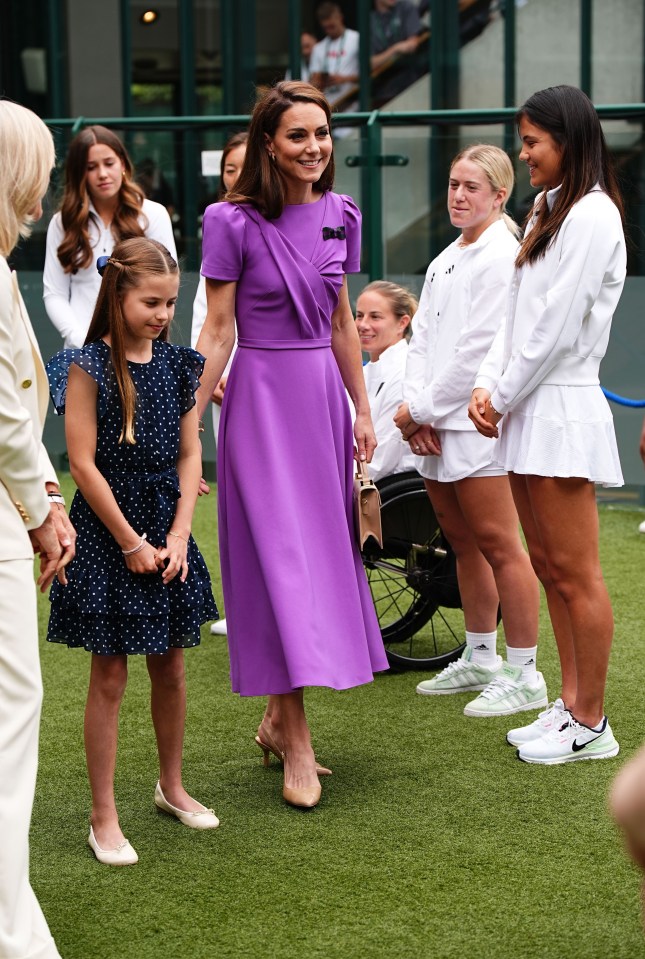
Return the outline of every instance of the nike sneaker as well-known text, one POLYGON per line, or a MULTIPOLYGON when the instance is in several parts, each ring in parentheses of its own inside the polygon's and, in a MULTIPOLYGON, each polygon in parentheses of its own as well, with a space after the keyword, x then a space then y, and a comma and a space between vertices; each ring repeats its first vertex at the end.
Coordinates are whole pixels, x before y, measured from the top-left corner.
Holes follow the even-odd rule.
POLYGON ((443 695, 455 693, 484 690, 491 682, 498 673, 502 665, 501 657, 496 657, 496 664, 494 668, 487 667, 471 662, 472 650, 467 646, 459 659, 451 663, 443 670, 430 680, 423 681, 417 685, 416 692, 423 695, 443 695))
POLYGON ((512 745, 519 746, 532 741, 541 737, 554 728, 560 728, 570 716, 564 705, 562 699, 558 698, 539 714, 537 719, 529 725, 513 729, 507 735, 507 742, 512 745))
POLYGON ((537 672, 538 681, 536 686, 522 680, 522 668, 505 662, 497 675, 478 697, 464 708, 464 715, 475 717, 489 717, 509 715, 523 711, 544 708, 548 703, 546 686, 542 674, 537 672))
POLYGON ((517 752, 518 757, 525 762, 548 765, 588 759, 608 759, 617 755, 620 749, 605 715, 600 730, 595 730, 580 723, 569 715, 562 726, 553 729, 540 738, 520 746, 517 752))

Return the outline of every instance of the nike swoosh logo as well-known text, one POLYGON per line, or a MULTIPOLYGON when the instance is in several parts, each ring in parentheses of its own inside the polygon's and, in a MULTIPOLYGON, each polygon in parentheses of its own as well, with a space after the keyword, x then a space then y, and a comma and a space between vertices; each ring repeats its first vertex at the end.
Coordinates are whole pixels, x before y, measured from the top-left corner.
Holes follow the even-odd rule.
POLYGON ((585 742, 579 744, 575 739, 572 743, 572 750, 575 752, 581 751, 583 749, 591 743, 595 742, 595 739, 585 742))

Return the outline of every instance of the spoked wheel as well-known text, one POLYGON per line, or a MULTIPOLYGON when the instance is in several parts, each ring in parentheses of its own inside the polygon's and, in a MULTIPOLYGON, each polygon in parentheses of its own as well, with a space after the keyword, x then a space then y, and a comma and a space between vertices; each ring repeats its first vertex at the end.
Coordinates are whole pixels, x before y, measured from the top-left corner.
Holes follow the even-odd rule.
POLYGON ((388 476, 378 483, 382 501, 383 548, 366 546, 363 559, 389 662, 394 669, 440 669, 459 656, 464 648, 463 636, 464 628, 454 554, 442 534, 422 480, 415 471, 388 476))

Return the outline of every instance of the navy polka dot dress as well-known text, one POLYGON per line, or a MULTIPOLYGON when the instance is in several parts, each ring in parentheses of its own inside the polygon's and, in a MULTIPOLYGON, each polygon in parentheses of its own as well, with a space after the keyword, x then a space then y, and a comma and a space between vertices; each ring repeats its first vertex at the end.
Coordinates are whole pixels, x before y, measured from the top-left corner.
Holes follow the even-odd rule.
MULTIPOLYGON (((159 574, 134 574, 127 568, 118 543, 77 490, 69 514, 78 535, 75 558, 67 568, 68 586, 62 586, 55 580, 50 591, 51 611, 47 639, 101 654, 163 654, 170 647, 190 647, 200 644, 200 625, 218 617, 206 565, 191 535, 188 547, 188 577, 182 584, 178 576, 165 586, 159 574)), ((46 364, 55 411, 64 414, 68 371, 72 362, 91 375, 98 385, 96 465, 110 485, 119 506, 129 523, 154 546, 164 546, 180 494, 176 464, 179 447, 179 418, 196 404, 194 398, 205 359, 192 349, 155 341, 150 363, 128 363, 138 395, 134 446, 117 442, 122 428, 121 404, 110 363, 110 349, 101 339, 78 350, 63 350, 46 364)))

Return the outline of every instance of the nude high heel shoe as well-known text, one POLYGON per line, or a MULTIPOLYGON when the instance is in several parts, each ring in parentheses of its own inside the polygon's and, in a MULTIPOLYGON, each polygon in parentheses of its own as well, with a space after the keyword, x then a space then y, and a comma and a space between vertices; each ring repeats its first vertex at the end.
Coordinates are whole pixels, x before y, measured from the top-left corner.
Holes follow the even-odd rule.
MULTIPOLYGON (((283 798, 285 802, 294 807, 305 809, 312 809, 319 803, 322 790, 319 781, 317 785, 308 787, 290 787, 283 783, 283 798)), ((287 757, 284 752, 282 755, 283 765, 287 757)))
MULTIPOLYGON (((283 754, 278 745, 266 729, 258 730, 258 735, 255 736, 255 742, 263 750, 263 765, 267 768, 270 764, 270 754, 273 754, 282 765, 283 763, 283 754)), ((320 776, 332 775, 332 771, 326 767, 319 765, 316 761, 316 773, 320 776)))

